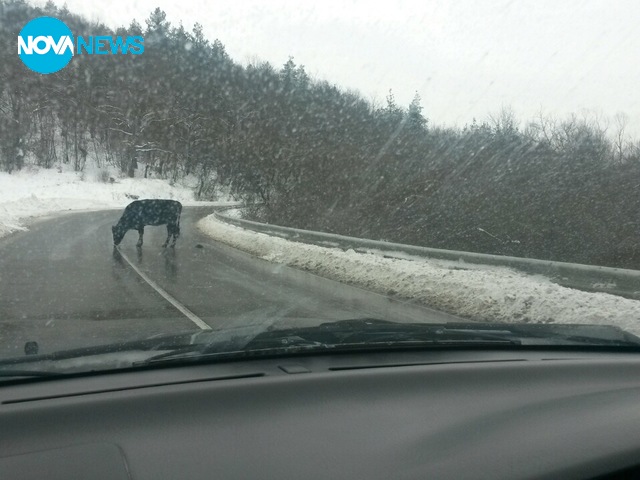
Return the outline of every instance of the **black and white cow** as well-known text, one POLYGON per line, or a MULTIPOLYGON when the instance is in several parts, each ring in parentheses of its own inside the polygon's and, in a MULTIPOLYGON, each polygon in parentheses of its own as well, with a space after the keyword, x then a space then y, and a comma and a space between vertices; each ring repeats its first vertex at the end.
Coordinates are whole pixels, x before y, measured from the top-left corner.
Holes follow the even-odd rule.
POLYGON ((135 229, 139 232, 139 239, 137 243, 137 247, 141 247, 143 243, 144 226, 149 225, 155 226, 166 224, 168 235, 163 247, 167 246, 171 237, 173 236, 171 247, 174 247, 177 239, 180 233, 180 225, 179 225, 182 206, 180 202, 173 200, 136 200, 127 206, 117 224, 112 226, 112 230, 114 245, 119 245, 128 230, 135 229))

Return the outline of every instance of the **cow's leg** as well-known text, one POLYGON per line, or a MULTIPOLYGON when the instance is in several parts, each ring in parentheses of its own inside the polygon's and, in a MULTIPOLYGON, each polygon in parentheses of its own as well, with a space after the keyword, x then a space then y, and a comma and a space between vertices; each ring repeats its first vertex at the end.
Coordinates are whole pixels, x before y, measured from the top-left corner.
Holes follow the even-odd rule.
POLYGON ((167 225, 167 232, 168 236, 164 245, 165 248, 168 244, 170 239, 173 237, 172 243, 171 243, 170 247, 175 247, 176 241, 179 234, 179 226, 169 223, 167 225))
POLYGON ((163 248, 166 248, 169 242, 171 235, 172 232, 170 224, 167 224, 167 236, 166 240, 163 245, 163 248))
POLYGON ((179 224, 175 224, 172 229, 173 239, 171 246, 171 247, 175 247, 176 241, 180 234, 180 228, 179 224))
POLYGON ((144 226, 138 228, 139 238, 139 239, 136 245, 137 247, 141 247, 143 244, 143 238, 144 230, 144 226))

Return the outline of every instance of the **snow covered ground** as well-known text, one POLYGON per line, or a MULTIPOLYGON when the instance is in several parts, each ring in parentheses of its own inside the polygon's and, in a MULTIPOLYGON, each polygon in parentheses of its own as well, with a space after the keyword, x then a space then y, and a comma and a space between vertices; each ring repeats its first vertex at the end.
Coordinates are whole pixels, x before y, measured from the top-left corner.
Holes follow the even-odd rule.
POLYGON ((199 221, 199 227, 213 238, 267 260, 310 271, 316 274, 384 294, 412 300, 430 307, 467 318, 490 322, 583 323, 616 325, 640 336, 640 302, 604 293, 589 293, 560 286, 541 276, 528 275, 503 267, 473 265, 441 260, 384 258, 381 254, 356 252, 299 243, 251 231, 227 224, 211 216, 199 221))
MULTIPOLYGON (((0 238, 16 230, 24 230, 31 219, 72 210, 92 210, 122 208, 133 200, 134 196, 141 198, 172 198, 180 201, 186 205, 207 204, 203 202, 195 202, 190 184, 170 185, 167 180, 136 178, 114 178, 114 182, 100 180, 103 170, 90 168, 83 173, 53 169, 40 169, 31 166, 11 174, 0 172, 0 238)), ((229 202, 216 202, 217 205, 229 202)))

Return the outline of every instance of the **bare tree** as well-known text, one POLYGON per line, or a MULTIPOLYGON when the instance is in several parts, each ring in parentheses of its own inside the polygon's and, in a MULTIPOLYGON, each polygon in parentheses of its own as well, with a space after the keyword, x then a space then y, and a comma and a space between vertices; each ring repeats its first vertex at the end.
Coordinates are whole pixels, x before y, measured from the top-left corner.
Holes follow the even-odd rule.
POLYGON ((615 154, 615 159, 619 164, 624 162, 629 145, 629 143, 626 137, 626 129, 629 119, 628 115, 622 112, 618 112, 614 117, 614 123, 615 129, 613 135, 613 146, 615 154))

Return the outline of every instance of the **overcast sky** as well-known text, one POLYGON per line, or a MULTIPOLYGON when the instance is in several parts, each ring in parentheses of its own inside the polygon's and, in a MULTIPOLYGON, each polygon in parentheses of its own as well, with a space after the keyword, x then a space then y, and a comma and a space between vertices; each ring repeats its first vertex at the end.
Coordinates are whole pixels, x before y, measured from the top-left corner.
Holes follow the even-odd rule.
POLYGON ((476 118, 480 121, 509 105, 521 120, 528 120, 541 114, 563 117, 572 112, 582 115, 588 111, 609 119, 613 131, 613 116, 621 112, 628 116, 627 132, 640 141, 640 1, 538 0, 468 0, 377 1, 373 0, 216 0, 202 1, 180 0, 109 0, 94 2, 83 0, 65 0, 69 10, 113 27, 128 24, 134 18, 142 24, 156 6, 162 8, 173 25, 181 22, 190 30, 195 22, 201 23, 209 40, 220 39, 233 59, 242 63, 258 59, 282 66, 290 55, 313 76, 359 92, 365 97, 382 103, 391 87, 398 102, 407 106, 416 91, 420 94, 425 114, 433 123, 462 126, 476 118))

